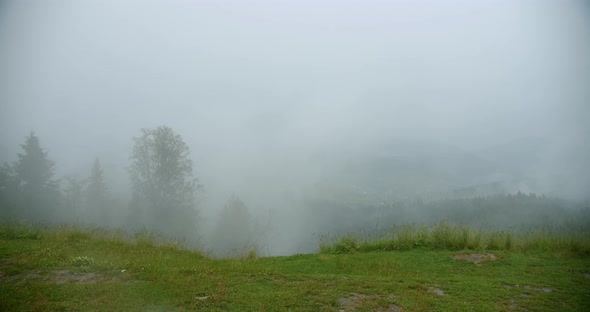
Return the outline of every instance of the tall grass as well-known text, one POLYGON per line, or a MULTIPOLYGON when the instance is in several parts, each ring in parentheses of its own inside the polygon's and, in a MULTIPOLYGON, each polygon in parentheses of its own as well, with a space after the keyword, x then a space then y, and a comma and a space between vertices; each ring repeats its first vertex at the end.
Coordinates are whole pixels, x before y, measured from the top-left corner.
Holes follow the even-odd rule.
MULTIPOLYGON (((343 236, 331 238, 324 236, 320 238, 320 253, 343 254, 349 253, 383 251, 396 251, 416 249, 493 251, 494 250, 533 251, 566 251, 590 256, 590 228, 581 226, 543 226, 532 229, 513 229, 476 228, 460 225, 452 225, 445 220, 431 225, 402 224, 393 226, 378 235, 364 235, 351 233, 343 236)), ((141 247, 161 246, 176 249, 188 249, 185 240, 172 238, 144 228, 134 234, 130 234, 123 230, 112 230, 101 228, 83 228, 65 225, 59 226, 33 225, 25 223, 0 224, 0 238, 11 240, 16 239, 27 239, 36 240, 48 238, 67 243, 81 243, 97 239, 106 241, 131 243, 141 247)), ((250 248, 245 252, 233 256, 239 258, 258 258, 257 248, 250 248)))
POLYGON ((18 239, 32 239, 36 240, 41 238, 42 234, 42 229, 39 227, 35 227, 28 223, 22 222, 12 223, 4 224, 0 225, 0 237, 11 240, 18 239))
POLYGON ((528 251, 534 250, 551 251, 569 251, 577 253, 590 254, 590 229, 545 226, 530 230, 517 230, 513 229, 501 230, 486 228, 475 229, 468 226, 452 225, 445 221, 441 221, 430 226, 410 224, 396 225, 383 232, 380 236, 365 237, 361 235, 349 234, 341 237, 330 239, 324 236, 320 241, 320 253, 329 253, 336 254, 362 252, 406 250, 422 248, 429 249, 460 250, 505 250, 528 251))
POLYGON ((144 227, 135 232, 131 233, 121 229, 110 229, 102 227, 84 227, 69 225, 54 225, 32 224, 24 222, 16 222, 0 224, 0 238, 11 240, 22 239, 31 239, 35 240, 44 239, 50 239, 67 243, 83 243, 92 240, 98 240, 111 242, 130 243, 142 247, 166 247, 184 249, 196 249, 194 244, 190 244, 183 238, 168 236, 159 232, 151 231, 144 227))

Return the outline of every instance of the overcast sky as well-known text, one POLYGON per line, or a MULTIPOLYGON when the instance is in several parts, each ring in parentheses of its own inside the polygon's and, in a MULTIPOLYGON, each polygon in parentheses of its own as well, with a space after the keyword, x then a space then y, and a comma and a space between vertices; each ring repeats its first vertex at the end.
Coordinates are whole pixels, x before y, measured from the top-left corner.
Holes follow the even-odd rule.
POLYGON ((234 168, 247 167, 262 155, 283 156, 324 147, 401 138, 427 140, 473 150, 524 138, 541 138, 588 152, 590 104, 590 6, 584 1, 562 0, 340 1, 199 1, 195 0, 117 1, 40 1, 0 1, 0 144, 2 160, 13 160, 25 136, 33 129, 63 173, 89 165, 95 156, 125 163, 131 150, 131 138, 138 135, 140 128, 168 125, 184 137, 200 166, 234 168))

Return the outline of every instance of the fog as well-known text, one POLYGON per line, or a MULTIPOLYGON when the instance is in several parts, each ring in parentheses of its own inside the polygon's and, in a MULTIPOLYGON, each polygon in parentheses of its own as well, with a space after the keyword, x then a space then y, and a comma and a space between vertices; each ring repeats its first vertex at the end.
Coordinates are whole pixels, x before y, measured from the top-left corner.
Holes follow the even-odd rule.
MULTIPOLYGON (((0 162, 14 162, 26 135, 34 131, 56 166, 56 177, 85 177, 95 158, 101 159, 110 194, 126 199, 131 191, 127 171, 133 141, 141 129, 167 125, 180 134, 190 148, 196 177, 203 186, 198 205, 205 241, 218 222, 222 208, 230 197, 236 195, 246 204, 253 218, 267 229, 267 253, 286 254, 311 251, 309 220, 315 218, 313 210, 301 208, 312 194, 366 194, 377 202, 447 199, 468 188, 473 195, 530 192, 579 201, 590 200, 590 7, 586 1, 513 0, 393 1, 196 1, 184 0, 152 1, 30 1, 0 1, 0 162)), ((347 206, 356 205, 342 197, 347 206)))

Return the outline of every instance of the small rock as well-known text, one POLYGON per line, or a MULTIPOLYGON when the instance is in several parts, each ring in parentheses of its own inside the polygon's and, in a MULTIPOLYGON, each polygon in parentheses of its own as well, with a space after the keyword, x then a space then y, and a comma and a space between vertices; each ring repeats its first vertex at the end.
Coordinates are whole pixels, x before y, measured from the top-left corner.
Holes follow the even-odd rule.
POLYGON ((428 287, 428 291, 429 291, 435 294, 440 296, 444 296, 446 295, 442 289, 434 287, 428 287))

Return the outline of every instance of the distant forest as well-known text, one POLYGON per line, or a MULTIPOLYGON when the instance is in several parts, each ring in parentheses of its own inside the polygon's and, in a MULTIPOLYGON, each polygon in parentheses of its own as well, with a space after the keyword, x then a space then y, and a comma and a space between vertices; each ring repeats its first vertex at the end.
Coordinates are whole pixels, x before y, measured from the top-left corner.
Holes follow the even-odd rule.
MULTIPOLYGON (((199 197, 202 187, 193 173, 189 150, 182 137, 166 126, 153 129, 142 129, 140 135, 133 139, 133 148, 128 169, 132 192, 128 199, 112 198, 99 158, 95 159, 85 179, 77 179, 69 177, 59 178, 55 176, 55 164, 43 148, 39 137, 33 133, 26 137, 16 161, 12 164, 4 163, 0 168, 0 218, 5 222, 24 222, 54 224, 64 223, 137 229, 144 227, 172 235, 197 238, 200 234, 199 197)), ((300 208, 299 215, 304 217, 304 227, 307 233, 325 233, 337 235, 349 232, 376 233, 392 225, 404 223, 432 223, 444 220, 451 223, 484 227, 500 227, 529 228, 544 224, 551 224, 564 228, 587 228, 590 223, 590 205, 531 193, 501 194, 483 197, 459 197, 426 201, 421 199, 388 202, 353 192, 344 194, 325 192, 319 187, 314 191, 292 200, 300 208)), ((265 227, 254 221, 246 204, 237 196, 232 196, 220 212, 219 227, 210 237, 229 249, 258 242, 270 231, 281 231, 271 224, 265 227)))
POLYGON ((106 183, 100 160, 96 157, 86 179, 78 179, 70 177, 55 178, 55 164, 41 145, 39 137, 33 133, 26 137, 16 162, 12 164, 4 163, 0 169, 0 209, 3 220, 49 223, 71 223, 116 226, 145 226, 179 234, 186 234, 196 229, 197 213, 195 202, 195 195, 199 188, 198 180, 192 176, 192 164, 187 146, 179 135, 166 126, 153 129, 142 129, 140 136, 133 139, 134 146, 128 170, 133 192, 127 203, 113 198, 106 183))

